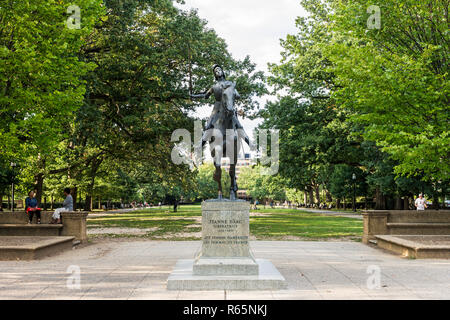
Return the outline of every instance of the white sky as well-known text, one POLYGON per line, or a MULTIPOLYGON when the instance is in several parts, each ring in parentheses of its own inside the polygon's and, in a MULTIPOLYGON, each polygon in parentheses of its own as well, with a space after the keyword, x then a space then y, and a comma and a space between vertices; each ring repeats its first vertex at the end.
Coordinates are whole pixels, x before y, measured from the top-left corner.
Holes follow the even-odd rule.
MULTIPOLYGON (((184 9, 197 8, 199 16, 208 21, 208 26, 216 31, 218 35, 225 40, 232 55, 238 59, 243 59, 246 55, 250 56, 252 62, 257 63, 257 70, 267 71, 267 62, 279 62, 281 49, 280 40, 285 38, 287 34, 296 34, 295 19, 299 16, 305 16, 305 11, 301 6, 299 0, 185 0, 186 5, 176 5, 184 9)), ((241 122, 249 136, 252 136, 252 130, 261 122, 257 120, 241 119, 241 122)), ((197 109, 196 115, 204 119, 209 118, 212 106, 197 109)), ((266 101, 267 97, 260 100, 261 106, 266 101)))

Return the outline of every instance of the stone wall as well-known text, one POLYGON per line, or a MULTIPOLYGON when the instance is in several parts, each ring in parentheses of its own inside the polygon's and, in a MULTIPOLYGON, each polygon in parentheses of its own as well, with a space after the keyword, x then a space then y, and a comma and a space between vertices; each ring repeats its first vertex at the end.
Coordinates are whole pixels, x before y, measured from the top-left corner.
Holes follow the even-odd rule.
POLYGON ((375 235, 450 235, 450 210, 427 210, 423 211, 401 210, 371 210, 363 212, 364 229, 362 242, 367 243, 371 240, 375 239, 375 235))
MULTIPOLYGON (((62 236, 74 236, 78 240, 83 242, 87 241, 87 232, 86 219, 88 215, 88 212, 62 212, 61 215, 62 219, 63 227, 60 234, 62 236)), ((27 213, 24 211, 16 211, 14 212, 0 212, 0 230, 2 224, 11 225, 15 224, 18 225, 27 225, 28 219, 27 213)), ((50 223, 52 219, 53 212, 43 211, 41 214, 41 223, 45 225, 50 223)), ((36 215, 33 218, 33 223, 36 223, 36 215)))
MULTIPOLYGON (((0 224, 27 224, 28 220, 28 216, 26 212, 24 211, 16 211, 12 212, 0 212, 0 224)), ((44 211, 42 212, 41 213, 41 223, 46 224, 46 223, 50 223, 53 212, 44 211)), ((33 221, 33 223, 36 223, 36 216, 34 216, 33 221)))
POLYGON ((74 236, 78 240, 82 242, 87 242, 87 231, 86 220, 89 212, 62 212, 61 215, 63 224, 63 228, 61 234, 63 236, 74 236))

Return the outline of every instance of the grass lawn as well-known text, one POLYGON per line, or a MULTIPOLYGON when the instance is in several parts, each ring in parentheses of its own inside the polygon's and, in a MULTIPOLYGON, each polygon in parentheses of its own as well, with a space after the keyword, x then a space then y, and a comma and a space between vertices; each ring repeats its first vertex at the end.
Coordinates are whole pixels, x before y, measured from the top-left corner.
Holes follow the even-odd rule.
MULTIPOLYGON (((88 227, 90 232, 95 232, 95 228, 114 228, 106 229, 106 233, 89 235, 92 237, 139 237, 148 239, 169 240, 188 240, 201 239, 201 205, 183 205, 178 208, 178 212, 173 212, 171 207, 145 209, 132 212, 101 215, 88 217, 88 227), (115 232, 119 227, 121 233, 115 232), (137 234, 136 230, 144 230, 137 234)), ((252 210, 250 218, 250 232, 253 237, 260 240, 295 240, 300 239, 309 240, 340 239, 344 238, 359 241, 363 230, 362 220, 343 217, 330 216, 293 209, 268 209, 259 208, 259 210, 252 210)))

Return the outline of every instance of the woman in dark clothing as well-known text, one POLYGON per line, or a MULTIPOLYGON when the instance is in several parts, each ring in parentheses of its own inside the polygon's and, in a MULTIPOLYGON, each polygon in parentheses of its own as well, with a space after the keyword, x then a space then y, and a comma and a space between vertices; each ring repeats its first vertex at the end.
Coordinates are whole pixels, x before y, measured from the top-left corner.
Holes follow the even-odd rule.
POLYGON ((31 224, 32 222, 33 217, 34 213, 36 213, 37 219, 37 223, 40 224, 41 222, 41 210, 42 209, 38 208, 38 204, 34 191, 30 191, 25 201, 25 209, 29 216, 29 222, 27 223, 31 224))

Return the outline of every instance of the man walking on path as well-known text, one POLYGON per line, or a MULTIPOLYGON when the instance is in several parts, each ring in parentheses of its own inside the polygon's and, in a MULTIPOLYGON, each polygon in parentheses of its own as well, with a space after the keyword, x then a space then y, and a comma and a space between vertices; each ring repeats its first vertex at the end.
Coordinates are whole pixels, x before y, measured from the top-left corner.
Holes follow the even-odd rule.
POLYGON ((425 210, 426 207, 427 209, 426 201, 423 197, 422 193, 421 195, 420 193, 419 198, 418 197, 415 201, 415 205, 418 211, 420 210, 422 210, 420 211, 425 210))

